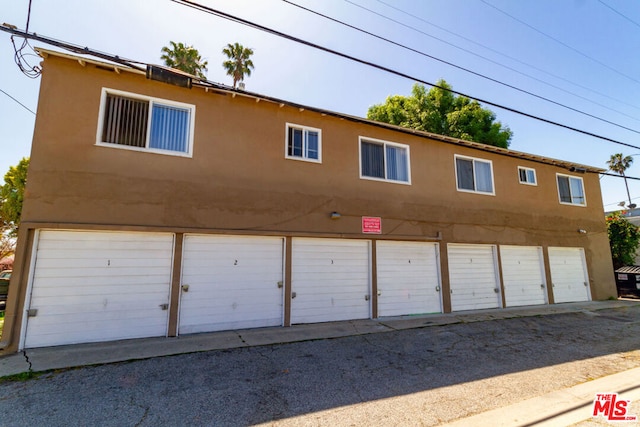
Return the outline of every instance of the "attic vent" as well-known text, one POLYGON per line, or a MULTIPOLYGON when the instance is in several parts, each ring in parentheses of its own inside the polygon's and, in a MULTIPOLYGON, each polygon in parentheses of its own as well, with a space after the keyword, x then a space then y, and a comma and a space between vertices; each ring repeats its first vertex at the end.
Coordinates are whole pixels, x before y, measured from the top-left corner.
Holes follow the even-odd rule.
POLYGON ((109 67, 100 65, 95 65, 95 68, 98 69, 106 71, 113 72, 115 71, 113 67, 109 67))
POLYGON ((146 76, 149 79, 191 89, 192 85, 192 78, 188 75, 169 69, 154 65, 147 65, 146 76))

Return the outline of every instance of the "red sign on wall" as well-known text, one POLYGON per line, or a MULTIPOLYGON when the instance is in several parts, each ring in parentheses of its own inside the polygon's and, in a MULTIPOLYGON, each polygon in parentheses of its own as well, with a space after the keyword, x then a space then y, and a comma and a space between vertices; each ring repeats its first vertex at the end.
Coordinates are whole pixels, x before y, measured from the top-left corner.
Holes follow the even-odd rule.
POLYGON ((381 234, 382 230, 381 229, 381 217, 362 217, 362 233, 367 234, 381 234))

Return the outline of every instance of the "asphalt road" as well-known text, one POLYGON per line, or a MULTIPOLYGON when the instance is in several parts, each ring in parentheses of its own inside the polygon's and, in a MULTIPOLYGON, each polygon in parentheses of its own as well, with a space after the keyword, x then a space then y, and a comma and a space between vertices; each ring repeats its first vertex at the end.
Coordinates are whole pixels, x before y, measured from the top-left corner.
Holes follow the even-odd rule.
POLYGON ((390 426, 437 425, 611 374, 640 366, 640 305, 614 309, 449 325, 332 339, 190 354, 47 373, 30 380, 0 383, 0 426, 216 426, 273 425, 390 426))

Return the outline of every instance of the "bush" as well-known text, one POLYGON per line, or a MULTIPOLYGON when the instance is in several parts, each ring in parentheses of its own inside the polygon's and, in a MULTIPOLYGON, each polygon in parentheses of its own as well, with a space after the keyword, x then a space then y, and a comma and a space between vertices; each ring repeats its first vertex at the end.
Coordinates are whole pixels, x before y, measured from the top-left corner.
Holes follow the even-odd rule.
POLYGON ((635 257, 640 241, 640 228, 630 223, 627 219, 622 216, 624 212, 618 211, 610 214, 606 217, 606 221, 614 268, 617 269, 623 266, 635 264, 635 257))

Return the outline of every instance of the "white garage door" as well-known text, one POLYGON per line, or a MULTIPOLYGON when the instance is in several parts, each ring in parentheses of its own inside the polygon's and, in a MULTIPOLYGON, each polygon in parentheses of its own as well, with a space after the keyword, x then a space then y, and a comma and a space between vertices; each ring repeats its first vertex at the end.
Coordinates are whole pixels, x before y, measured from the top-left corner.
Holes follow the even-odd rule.
POLYGON ((541 247, 519 246, 500 246, 500 250, 502 270, 504 285, 506 307, 530 305, 538 305, 546 303, 546 285, 543 256, 541 247))
POLYGON ((282 325, 283 313, 283 239, 276 237, 188 235, 184 239, 179 324, 179 334, 282 325))
POLYGON ((583 248, 578 248, 549 247, 548 249, 554 299, 555 303, 586 301, 590 301, 590 290, 588 284, 589 282, 583 248))
POLYGON ((292 290, 291 323, 306 323, 370 318, 370 242, 363 240, 294 238, 292 244, 292 290))
POLYGON ((501 300, 499 282, 496 265, 495 246, 491 245, 448 244, 448 260, 452 311, 497 308, 501 306, 501 300))
POLYGON ((33 315, 26 318, 26 334, 24 348, 158 336, 165 336, 167 332, 169 294, 171 279, 173 252, 173 234, 77 231, 41 231, 38 236, 29 306, 33 315))
POLYGON ((379 241, 376 245, 376 251, 378 298, 378 316, 390 316, 442 312, 440 292, 440 280, 438 264, 438 244, 434 243, 412 242, 395 242, 379 241))

